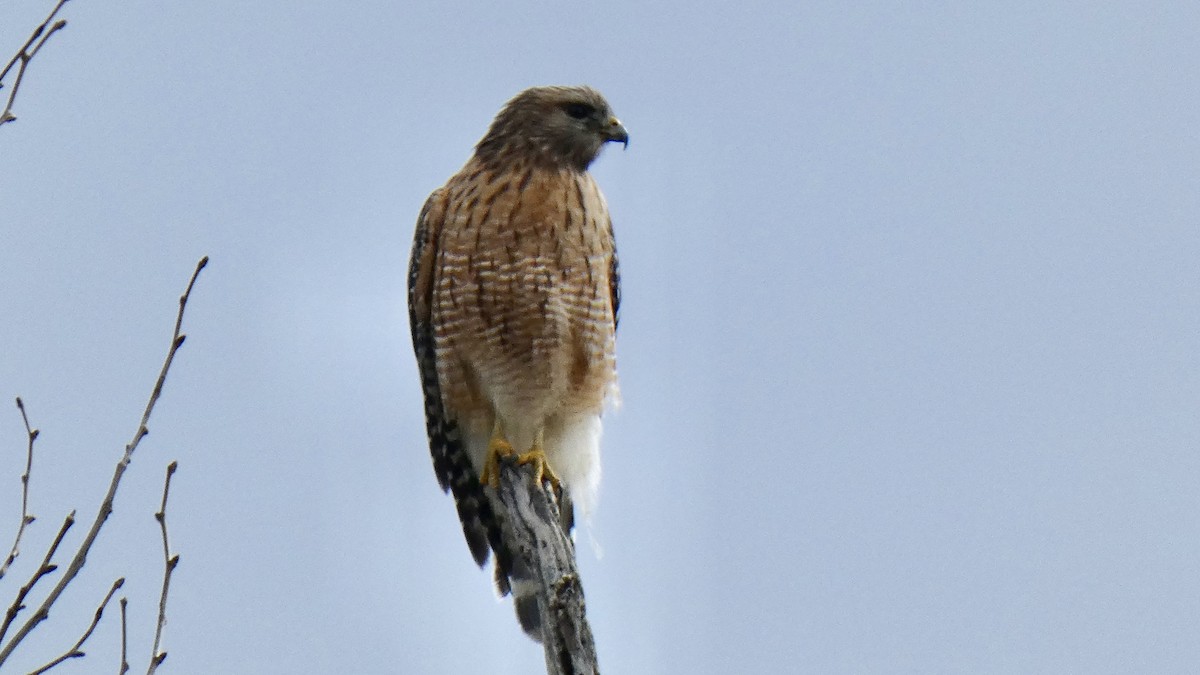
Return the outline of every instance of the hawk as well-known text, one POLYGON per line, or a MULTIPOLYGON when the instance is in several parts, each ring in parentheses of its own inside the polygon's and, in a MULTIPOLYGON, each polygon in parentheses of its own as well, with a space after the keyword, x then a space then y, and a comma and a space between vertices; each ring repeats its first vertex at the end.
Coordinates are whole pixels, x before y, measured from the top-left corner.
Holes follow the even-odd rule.
POLYGON ((501 110, 463 168, 429 196, 418 218, 409 266, 408 295, 412 340, 423 389, 428 437, 435 472, 442 489, 453 494, 467 544, 480 567, 494 552, 496 586, 502 595, 512 591, 518 619, 529 636, 540 640, 541 622, 533 587, 516 567, 506 541, 504 512, 495 496, 499 455, 515 455, 518 462, 535 464, 536 474, 559 488, 564 527, 572 527, 574 501, 586 512, 598 488, 600 417, 607 400, 616 395, 615 337, 620 299, 618 269, 611 221, 605 200, 588 169, 606 142, 628 143, 628 133, 600 93, 588 87, 535 87, 517 94, 501 110))

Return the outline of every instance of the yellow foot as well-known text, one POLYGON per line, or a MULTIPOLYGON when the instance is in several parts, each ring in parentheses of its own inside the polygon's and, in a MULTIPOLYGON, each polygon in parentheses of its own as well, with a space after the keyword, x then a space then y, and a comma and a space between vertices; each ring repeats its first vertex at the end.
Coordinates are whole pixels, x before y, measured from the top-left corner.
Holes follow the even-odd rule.
POLYGON ((516 454, 513 446, 496 432, 490 440, 484 466, 480 476, 480 482, 486 485, 490 485, 494 488, 500 488, 499 456, 512 456, 516 454))
POLYGON ((560 481, 550 468, 543 450, 540 443, 536 443, 530 450, 517 456, 517 463, 520 465, 531 463, 535 465, 535 483, 540 485, 542 481, 546 481, 557 491, 560 487, 560 481))

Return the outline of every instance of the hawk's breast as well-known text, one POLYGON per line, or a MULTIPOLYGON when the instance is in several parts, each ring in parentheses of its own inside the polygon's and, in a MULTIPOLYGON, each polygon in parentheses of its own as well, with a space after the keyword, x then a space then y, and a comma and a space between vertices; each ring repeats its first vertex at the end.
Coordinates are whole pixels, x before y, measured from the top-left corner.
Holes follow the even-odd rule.
POLYGON ((442 321, 437 321, 439 362, 455 369, 442 377, 444 398, 472 406, 505 401, 549 415, 556 406, 569 410, 600 409, 614 373, 613 314, 608 279, 613 250, 606 204, 589 174, 566 170, 528 169, 505 174, 465 173, 449 185, 447 220, 442 236, 434 303, 442 321))

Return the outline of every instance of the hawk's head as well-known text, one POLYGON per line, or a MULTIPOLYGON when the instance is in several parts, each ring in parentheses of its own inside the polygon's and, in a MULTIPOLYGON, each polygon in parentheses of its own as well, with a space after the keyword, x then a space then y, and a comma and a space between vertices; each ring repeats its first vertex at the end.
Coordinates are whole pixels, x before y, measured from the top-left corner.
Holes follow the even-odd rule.
POLYGON ((554 166, 567 166, 583 171, 595 159, 604 143, 611 141, 628 144, 628 133, 600 93, 589 87, 546 86, 527 89, 510 100, 495 118, 488 132, 476 147, 477 156, 486 161, 526 160, 554 166))

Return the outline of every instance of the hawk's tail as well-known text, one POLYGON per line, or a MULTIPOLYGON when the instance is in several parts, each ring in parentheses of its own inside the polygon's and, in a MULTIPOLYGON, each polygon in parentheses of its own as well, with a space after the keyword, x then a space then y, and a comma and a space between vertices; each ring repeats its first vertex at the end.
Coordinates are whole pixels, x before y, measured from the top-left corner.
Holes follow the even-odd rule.
MULTIPOLYGON (((482 567, 486 564, 490 554, 494 554, 494 576, 497 593, 502 596, 512 594, 517 618, 523 630, 534 640, 540 642, 542 634, 542 618, 537 596, 538 584, 527 564, 514 554, 503 507, 495 502, 478 478, 468 454, 464 449, 457 425, 443 416, 436 415, 429 418, 428 430, 435 469, 442 487, 453 495, 464 535, 474 560, 482 567)), ((570 513, 569 501, 565 512, 570 513)))
POLYGON ((538 642, 542 642, 542 626, 543 620, 537 597, 538 585, 531 579, 527 580, 515 578, 511 580, 514 606, 517 618, 524 632, 532 639, 538 642))

